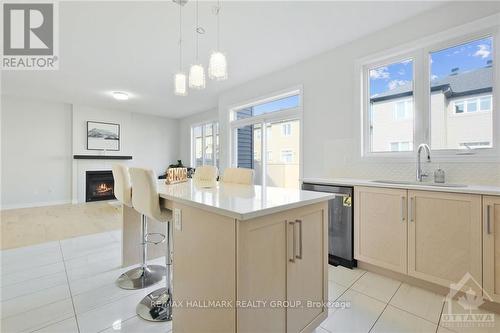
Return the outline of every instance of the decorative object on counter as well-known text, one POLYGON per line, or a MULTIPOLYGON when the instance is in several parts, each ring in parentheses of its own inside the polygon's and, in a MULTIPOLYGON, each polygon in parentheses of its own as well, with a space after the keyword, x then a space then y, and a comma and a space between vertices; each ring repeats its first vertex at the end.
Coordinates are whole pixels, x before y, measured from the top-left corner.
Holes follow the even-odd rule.
POLYGON ((97 150, 104 151, 105 156, 105 151, 120 151, 120 125, 118 124, 91 121, 87 121, 87 150, 97 150))
POLYGON ((438 168, 434 173, 434 182, 437 183, 445 183, 445 171, 441 169, 439 165, 438 164, 438 168))
POLYGON ((185 167, 182 162, 181 160, 177 160, 177 164, 173 164, 169 165, 169 168, 183 168, 185 167))
POLYGON ((187 168, 169 168, 167 171, 165 184, 173 184, 187 181, 188 176, 187 178, 188 173, 187 168))

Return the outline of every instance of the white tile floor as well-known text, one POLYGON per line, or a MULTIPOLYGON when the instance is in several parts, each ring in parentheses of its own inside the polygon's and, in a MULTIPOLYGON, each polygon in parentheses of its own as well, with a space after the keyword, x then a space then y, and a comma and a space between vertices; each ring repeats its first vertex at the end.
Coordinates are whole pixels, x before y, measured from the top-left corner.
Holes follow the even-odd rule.
MULTIPOLYGON (((0 297, 1 305, 1 333, 23 332, 54 333, 135 332, 167 333, 171 331, 171 323, 149 323, 138 318, 135 313, 135 306, 144 295, 161 286, 157 285, 145 290, 122 290, 115 285, 115 279, 126 269, 120 268, 120 230, 4 251, 0 251, 1 265, 0 297)), ((315 333, 352 332, 500 332, 500 315, 495 315, 495 327, 447 328, 441 327, 440 317, 444 306, 444 300, 442 296, 358 269, 353 270, 329 266, 329 300, 350 305, 344 308, 330 308, 328 319, 321 324, 315 333)), ((162 264, 161 258, 155 262, 162 264)))

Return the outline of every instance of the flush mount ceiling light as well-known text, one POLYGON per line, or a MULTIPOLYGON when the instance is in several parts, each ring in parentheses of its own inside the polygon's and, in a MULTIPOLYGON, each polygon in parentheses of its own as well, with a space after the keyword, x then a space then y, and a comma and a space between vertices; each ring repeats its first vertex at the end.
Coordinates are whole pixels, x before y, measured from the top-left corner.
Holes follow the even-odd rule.
POLYGON ((226 80, 228 76, 227 63, 225 55, 220 51, 220 18, 219 20, 221 7, 220 1, 218 1, 217 5, 214 9, 214 13, 217 18, 217 44, 216 51, 212 52, 209 62, 209 66, 208 71, 210 79, 219 80, 226 80))
POLYGON ((114 91, 113 93, 112 91, 112 96, 117 100, 127 100, 129 99, 129 95, 127 93, 118 91, 114 91))
POLYGON ((205 72, 203 66, 199 62, 198 58, 199 52, 199 35, 204 34, 205 30, 199 26, 199 1, 197 0, 196 3, 196 24, 195 28, 196 48, 195 60, 196 64, 191 65, 189 72, 189 87, 193 89, 204 89, 206 84, 205 76, 205 72))
POLYGON ((187 1, 182 2, 181 0, 178 1, 173 1, 179 4, 179 72, 175 74, 174 79, 174 94, 176 95, 183 96, 187 95, 187 78, 186 74, 182 70, 182 37, 182 7, 187 1))

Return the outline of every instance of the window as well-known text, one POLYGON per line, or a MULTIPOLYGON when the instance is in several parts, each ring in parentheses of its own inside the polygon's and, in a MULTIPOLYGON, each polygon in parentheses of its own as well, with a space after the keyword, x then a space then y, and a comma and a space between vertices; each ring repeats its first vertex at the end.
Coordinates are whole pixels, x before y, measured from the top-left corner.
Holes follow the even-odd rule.
POLYGON ((256 102, 255 104, 232 110, 231 122, 232 136, 232 162, 233 166, 255 169, 255 184, 261 185, 272 186, 299 188, 300 171, 299 167, 300 155, 300 95, 298 91, 293 91, 287 96, 282 96, 265 100, 265 102, 256 102))
MULTIPOLYGON (((399 146, 395 147, 392 143, 396 142, 413 142, 413 130, 414 126, 413 119, 413 59, 403 59, 386 65, 375 67, 369 69, 369 106, 370 110, 369 117, 369 145, 371 153, 398 151, 403 151, 399 146)), ((413 150, 413 146, 408 146, 404 151, 409 151, 413 150)))
POLYGON ((479 148, 483 148, 491 146, 489 142, 463 142, 459 145, 469 149, 479 148))
POLYGON ((281 161, 284 163, 292 163, 293 161, 293 154, 292 150, 282 150, 281 153, 281 161))
POLYGON ((410 142, 392 142, 390 148, 391 151, 394 152, 405 151, 409 151, 411 146, 410 142))
POLYGON ((459 150, 470 149, 484 149, 476 153, 485 156, 500 155, 500 149, 495 144, 495 131, 500 130, 500 123, 494 123, 496 109, 495 104, 495 69, 493 61, 497 39, 500 43, 500 28, 495 28, 490 31, 495 36, 465 36, 462 42, 443 42, 438 44, 423 46, 405 54, 398 50, 398 56, 389 56, 385 59, 378 58, 376 62, 365 61, 362 67, 363 117, 363 154, 368 157, 385 156, 405 156, 404 152, 412 152, 419 143, 427 143, 442 156, 461 155, 468 159, 468 155, 460 154, 459 150))
POLYGON ((272 162, 273 160, 273 156, 272 151, 267 151, 267 160, 268 162, 272 162))
POLYGON ((482 111, 491 111, 491 96, 493 89, 493 69, 492 64, 493 42, 492 36, 479 39, 429 52, 430 72, 431 77, 430 86, 430 126, 431 148, 435 150, 443 150, 477 148, 486 148, 492 146, 493 138, 493 118, 491 112, 478 112, 482 111), (484 145, 473 144, 478 143, 488 143, 484 145))
POLYGON ((211 122, 192 127, 192 159, 191 164, 195 167, 202 165, 212 165, 219 166, 219 130, 217 122, 211 122))
POLYGON ((480 110, 483 111, 491 111, 492 100, 492 96, 486 96, 488 97, 484 97, 480 98, 480 110))
POLYGON ((291 125, 290 123, 286 123, 282 125, 282 132, 283 136, 290 136, 292 131, 291 125))
POLYGON ((458 100, 454 102, 454 106, 455 114, 468 113, 472 113, 478 111, 487 112, 491 111, 491 102, 492 96, 485 96, 487 97, 476 98, 464 100, 458 100))
POLYGON ((395 108, 394 109, 393 119, 396 120, 405 120, 410 118, 412 113, 412 104, 413 104, 412 100, 407 100, 405 101, 401 101, 394 103, 395 108))
POLYGON ((299 95, 294 94, 289 96, 265 102, 248 107, 235 111, 236 119, 243 119, 253 117, 264 114, 276 112, 299 107, 299 95))
POLYGON ((464 103, 462 102, 455 102, 455 107, 454 107, 456 115, 457 114, 464 113, 465 108, 464 107, 464 103))

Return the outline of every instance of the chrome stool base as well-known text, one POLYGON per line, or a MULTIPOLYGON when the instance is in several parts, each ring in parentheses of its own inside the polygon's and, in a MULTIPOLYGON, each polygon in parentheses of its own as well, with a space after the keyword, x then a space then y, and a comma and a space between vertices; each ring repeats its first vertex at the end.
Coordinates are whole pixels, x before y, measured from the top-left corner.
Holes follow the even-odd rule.
POLYGON ((143 298, 136 308, 136 313, 142 318, 148 321, 159 322, 168 321, 172 320, 172 293, 166 288, 161 288, 152 292, 143 298))
POLYGON ((137 267, 128 271, 124 273, 118 278, 116 282, 119 287, 123 289, 133 290, 138 289, 142 289, 153 285, 161 281, 166 274, 166 270, 165 266, 155 265, 148 265, 145 270, 143 267, 137 267))

